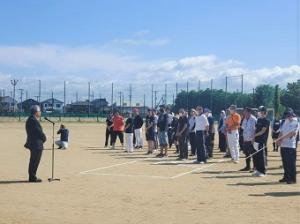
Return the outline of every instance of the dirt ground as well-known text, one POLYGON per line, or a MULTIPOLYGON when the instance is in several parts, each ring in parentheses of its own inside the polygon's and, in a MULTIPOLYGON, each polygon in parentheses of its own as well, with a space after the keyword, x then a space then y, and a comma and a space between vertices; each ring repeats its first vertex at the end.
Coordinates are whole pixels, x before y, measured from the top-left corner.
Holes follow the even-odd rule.
MULTIPOLYGON (((115 150, 103 149, 105 125, 97 123, 71 123, 67 124, 70 131, 70 148, 66 150, 56 150, 55 171, 55 177, 61 178, 60 182, 48 182, 47 178, 51 176, 51 126, 47 123, 41 123, 48 138, 38 174, 44 181, 38 184, 27 183, 27 171, 29 156, 28 150, 24 149, 25 136, 24 123, 12 122, 1 122, 0 127, 0 223, 7 224, 59 224, 64 223, 68 224, 145 223, 153 224, 184 223, 223 223, 277 223, 300 223, 300 184, 292 185, 281 184, 277 182, 282 176, 282 171, 279 153, 269 152, 268 175, 263 178, 253 178, 249 173, 237 171, 245 166, 243 158, 238 165, 231 163, 229 159, 223 160, 221 153, 215 148, 214 159, 203 165, 192 164, 193 158, 188 161, 178 162, 172 151, 168 159, 157 159, 152 156, 146 156, 144 151, 139 151, 132 154, 127 154, 119 147, 115 150)), ((298 171, 300 165, 298 156, 298 171)))

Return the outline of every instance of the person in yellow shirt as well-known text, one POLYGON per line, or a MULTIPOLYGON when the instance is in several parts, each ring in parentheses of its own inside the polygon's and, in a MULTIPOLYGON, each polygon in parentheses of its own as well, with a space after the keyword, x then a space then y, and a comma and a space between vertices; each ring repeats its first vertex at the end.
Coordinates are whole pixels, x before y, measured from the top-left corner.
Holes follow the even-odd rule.
POLYGON ((239 134, 238 130, 240 127, 241 119, 240 115, 236 112, 236 105, 231 105, 229 108, 229 113, 230 113, 226 120, 226 130, 228 145, 230 151, 231 157, 234 163, 238 163, 239 161, 239 134))

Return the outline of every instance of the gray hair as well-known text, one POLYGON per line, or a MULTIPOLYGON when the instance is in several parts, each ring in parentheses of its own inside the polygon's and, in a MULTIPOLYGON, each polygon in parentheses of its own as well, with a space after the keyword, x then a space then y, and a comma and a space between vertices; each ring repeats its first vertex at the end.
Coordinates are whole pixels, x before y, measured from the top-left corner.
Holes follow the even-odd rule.
POLYGON ((40 110, 40 106, 38 105, 32 105, 30 109, 31 115, 33 115, 37 112, 38 112, 42 111, 40 110))

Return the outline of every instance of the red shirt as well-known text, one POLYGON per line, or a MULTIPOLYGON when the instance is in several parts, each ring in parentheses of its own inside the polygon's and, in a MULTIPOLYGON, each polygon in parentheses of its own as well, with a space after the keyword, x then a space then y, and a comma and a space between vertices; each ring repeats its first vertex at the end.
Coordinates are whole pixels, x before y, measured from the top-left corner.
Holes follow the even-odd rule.
POLYGON ((112 120, 113 122, 113 131, 124 131, 124 118, 122 116, 118 115, 119 116, 113 116, 112 120))

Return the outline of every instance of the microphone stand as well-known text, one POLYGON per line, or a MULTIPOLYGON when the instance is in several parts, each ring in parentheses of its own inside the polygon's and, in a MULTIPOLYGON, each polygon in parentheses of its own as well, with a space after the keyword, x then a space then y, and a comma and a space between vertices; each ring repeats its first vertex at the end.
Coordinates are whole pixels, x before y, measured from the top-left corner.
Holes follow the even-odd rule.
POLYGON ((55 149, 54 151, 54 136, 55 122, 52 121, 45 117, 45 120, 51 123, 52 125, 52 173, 50 178, 48 178, 49 183, 50 182, 55 181, 60 181, 60 179, 58 178, 54 178, 54 153, 55 149))

